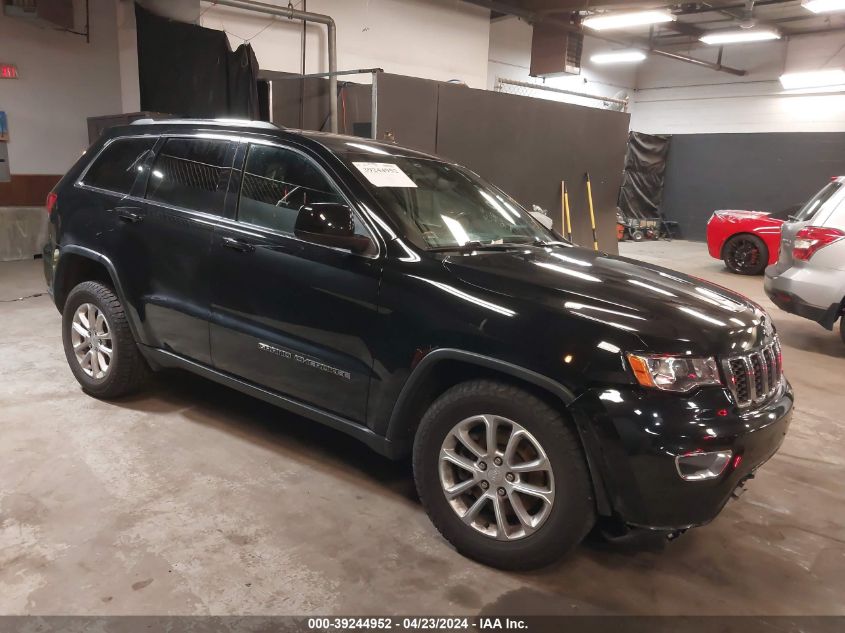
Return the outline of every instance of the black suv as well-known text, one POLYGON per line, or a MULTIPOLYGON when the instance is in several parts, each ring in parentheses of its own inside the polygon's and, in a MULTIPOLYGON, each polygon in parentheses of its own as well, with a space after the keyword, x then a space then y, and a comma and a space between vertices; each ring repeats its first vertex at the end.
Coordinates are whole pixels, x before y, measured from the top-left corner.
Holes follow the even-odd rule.
POLYGON ((724 288, 669 270, 576 247, 539 225, 514 199, 461 166, 399 146, 352 137, 287 131, 260 122, 146 120, 108 132, 68 173, 49 196, 50 236, 44 254, 46 280, 63 320, 63 346, 72 371, 86 392, 99 398, 117 398, 140 386, 152 369, 183 368, 350 434, 391 459, 411 455, 419 495, 433 523, 460 552, 493 566, 515 569, 544 565, 575 546, 598 520, 606 533, 621 535, 637 528, 674 533, 709 522, 781 444, 792 414, 793 393, 782 373, 780 346, 771 320, 760 307, 724 288))

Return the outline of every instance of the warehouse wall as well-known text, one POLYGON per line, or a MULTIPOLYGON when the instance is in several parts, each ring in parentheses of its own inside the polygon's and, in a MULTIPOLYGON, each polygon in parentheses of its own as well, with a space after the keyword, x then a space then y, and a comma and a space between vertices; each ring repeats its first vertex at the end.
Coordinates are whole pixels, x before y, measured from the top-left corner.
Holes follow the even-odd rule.
MULTIPOLYGON (((488 89, 495 89, 499 77, 536 82, 541 81, 529 76, 532 32, 531 25, 515 17, 505 17, 493 21, 490 26, 490 38, 487 85, 488 89)), ((597 52, 608 50, 611 46, 585 35, 581 75, 575 76, 549 78, 545 82, 548 86, 603 96, 612 97, 621 91, 632 94, 636 79, 636 65, 601 66, 592 64, 589 60, 591 55, 597 52)), ((592 99, 515 87, 505 86, 504 91, 593 107, 602 107, 602 102, 592 99)))
MULTIPOLYGON (((748 70, 747 76, 739 77, 653 57, 639 67, 631 120, 631 129, 648 133, 672 135, 661 211, 669 218, 678 221, 684 238, 705 240, 706 222, 715 209, 750 209, 775 211, 804 202, 832 176, 845 171, 845 93, 791 94, 784 91, 778 79, 782 73, 845 66, 845 34, 833 33, 767 43, 725 46, 723 64, 748 70)), ((706 47, 695 47, 690 53, 699 58, 715 60, 716 52, 706 47)))
MULTIPOLYGON (((842 67, 845 63, 845 33, 835 32, 825 35, 801 36, 775 42, 729 46, 724 47, 723 64, 748 70, 747 76, 739 77, 653 56, 639 67, 637 74, 637 89, 633 97, 631 126, 633 130, 657 134, 694 134, 764 132, 832 132, 845 131, 845 93, 823 94, 786 94, 777 78, 785 72, 842 67)), ((700 58, 715 61, 717 52, 711 47, 694 47, 689 53, 700 58)))
MULTIPOLYGON (((56 175, 64 173, 88 146, 86 117, 120 112, 121 102, 114 0, 91 0, 91 43, 87 44, 84 37, 38 26, 24 20, 5 17, 0 11, 0 60, 18 65, 20 79, 0 82, 0 110, 7 111, 10 133, 8 148, 12 175, 56 175)), ((84 18, 76 22, 84 26, 84 18)))
POLYGON ((769 133, 765 134, 702 134, 673 136, 668 158, 662 211, 679 222, 682 236, 688 239, 701 240, 706 239, 706 222, 715 209, 742 209, 776 211, 805 202, 834 176, 845 174, 845 133, 769 133))
MULTIPOLYGON (((487 58, 490 29, 489 11, 457 0, 307 0, 307 11, 331 15, 337 22, 338 70, 381 66, 387 72, 445 81, 458 79, 473 87, 485 88, 487 80, 487 58)), ((278 19, 274 21, 267 17, 224 7, 213 7, 203 4, 201 25, 227 31, 233 47, 250 39, 262 69, 300 73, 300 45, 301 23, 278 19)), ((325 27, 309 24, 306 41, 306 73, 328 71, 325 27)), ((274 5, 287 6, 286 0, 271 0, 274 5)), ((354 80, 367 81, 369 76, 357 76, 354 80)))

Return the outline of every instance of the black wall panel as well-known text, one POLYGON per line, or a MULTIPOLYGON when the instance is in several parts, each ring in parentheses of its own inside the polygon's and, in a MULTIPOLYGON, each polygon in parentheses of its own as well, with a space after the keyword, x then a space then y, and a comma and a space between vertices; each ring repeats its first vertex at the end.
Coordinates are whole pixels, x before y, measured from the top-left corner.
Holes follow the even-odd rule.
POLYGON ((442 82, 384 74, 378 84, 379 112, 378 133, 382 140, 388 132, 397 143, 432 153, 465 165, 500 187, 530 209, 534 203, 550 211, 557 229, 562 230, 560 191, 561 180, 566 180, 570 193, 574 241, 584 245, 592 244, 584 174, 591 173, 600 249, 616 254, 615 213, 626 147, 629 114, 477 89, 442 82))
POLYGON ((433 154, 437 153, 438 91, 442 82, 386 73, 379 75, 377 87, 378 97, 378 114, 377 130, 379 139, 393 139, 396 143, 433 154))
POLYGON ((628 133, 629 115, 623 113, 446 84, 441 84, 439 90, 437 153, 466 165, 510 194, 528 208, 535 203, 551 212, 556 230, 561 230, 560 182, 565 179, 569 190, 574 242, 588 246, 592 243, 584 173, 590 171, 600 248, 611 253, 618 252, 615 230, 616 222, 616 204, 620 186, 628 133))
MULTIPOLYGON (((330 131, 329 112, 329 80, 324 78, 314 78, 300 79, 294 74, 275 71, 261 71, 258 77, 271 82, 272 121, 279 125, 294 129, 319 130, 330 131), (300 111, 301 95, 304 95, 304 105, 300 111), (300 113, 304 116, 304 123, 300 125, 300 113)), ((371 87, 367 84, 359 84, 339 79, 338 83, 340 92, 338 100, 339 120, 338 129, 339 133, 353 135, 356 124, 369 123, 371 119, 371 87)))
POLYGON ((715 209, 743 209, 775 211, 804 202, 833 176, 845 174, 845 133, 755 133, 751 134, 722 134, 676 135, 672 137, 667 164, 662 210, 668 218, 679 222, 682 237, 694 240, 706 240, 706 222, 715 209))

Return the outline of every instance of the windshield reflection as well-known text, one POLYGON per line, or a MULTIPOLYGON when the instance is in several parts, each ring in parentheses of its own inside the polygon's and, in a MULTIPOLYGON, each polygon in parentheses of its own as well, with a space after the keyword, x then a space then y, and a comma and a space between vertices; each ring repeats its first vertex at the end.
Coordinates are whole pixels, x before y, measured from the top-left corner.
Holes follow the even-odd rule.
POLYGON ((403 232, 414 245, 423 249, 439 249, 464 246, 471 243, 480 245, 549 243, 558 241, 556 236, 530 216, 526 210, 503 192, 463 167, 433 159, 387 155, 374 156, 371 147, 364 152, 360 144, 346 143, 352 150, 343 156, 352 172, 395 220, 401 225, 403 232), (379 172, 379 178, 371 174, 375 171, 379 172))

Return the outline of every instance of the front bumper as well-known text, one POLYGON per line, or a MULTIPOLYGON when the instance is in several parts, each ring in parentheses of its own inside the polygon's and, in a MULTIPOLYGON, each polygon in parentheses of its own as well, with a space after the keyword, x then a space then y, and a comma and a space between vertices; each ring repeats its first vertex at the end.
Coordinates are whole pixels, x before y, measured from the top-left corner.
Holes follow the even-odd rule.
POLYGON ((593 466, 599 468, 603 486, 613 514, 627 524, 651 529, 676 530, 704 524, 716 517, 738 487, 777 451, 783 440, 792 416, 794 397, 790 386, 785 378, 777 393, 764 405, 749 411, 737 412, 726 391, 720 388, 702 389, 690 396, 634 388, 620 389, 594 389, 575 401, 574 411, 595 435, 595 446, 600 446, 600 455, 591 459, 593 466), (731 450, 733 458, 717 478, 699 481, 684 481, 676 470, 674 457, 695 451, 709 452, 731 450))
POLYGON ((720 260, 722 259, 722 251, 725 241, 721 231, 717 231, 711 217, 711 219, 708 223, 706 231, 706 239, 709 255, 713 258, 720 260))

